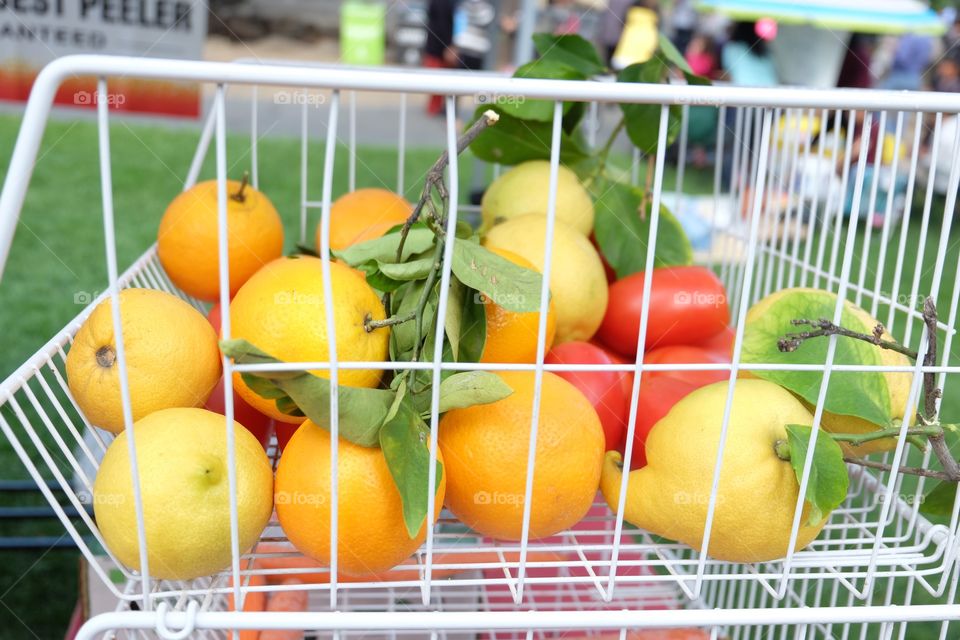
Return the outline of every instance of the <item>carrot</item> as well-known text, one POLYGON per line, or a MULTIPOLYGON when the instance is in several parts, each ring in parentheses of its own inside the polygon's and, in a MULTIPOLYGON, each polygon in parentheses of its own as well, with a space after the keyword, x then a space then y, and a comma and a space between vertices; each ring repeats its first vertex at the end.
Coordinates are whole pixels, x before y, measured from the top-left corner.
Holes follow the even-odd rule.
MULTIPOLYGON (((264 611, 266 604, 266 592, 262 591, 252 591, 246 593, 244 597, 243 611, 247 612, 252 611, 264 611)), ((241 579, 241 586, 264 586, 267 582, 264 576, 259 574, 253 574, 249 576, 249 582, 244 578, 241 579)), ((259 640, 259 632, 256 630, 243 630, 239 632, 239 640, 259 640)), ((231 590, 227 596, 227 609, 232 610, 235 608, 232 588, 233 586, 233 581, 231 576, 229 583, 231 590)))
MULTIPOLYGON (((447 551, 434 553, 433 564, 459 564, 463 565, 500 562, 500 558, 494 550, 466 552, 447 551)), ((269 556, 256 559, 256 567, 262 569, 323 569, 327 566, 303 555, 291 556, 269 556)), ((394 569, 383 573, 360 576, 340 575, 337 581, 345 583, 413 581, 421 579, 419 569, 409 569, 394 569)), ((272 583, 285 578, 294 578, 303 583, 322 584, 329 582, 329 572, 307 572, 275 575, 268 575, 267 580, 272 583)), ((527 562, 557 562, 565 559, 562 555, 551 552, 530 551, 527 555, 527 562)), ((258 553, 287 553, 296 551, 291 545, 262 543, 257 548, 258 553)), ((433 569, 432 578, 437 579, 449 578, 470 568, 462 569, 433 569)), ((504 559, 508 562, 517 562, 519 557, 518 552, 504 552, 504 559)))
MULTIPOLYGON (((277 591, 271 594, 267 602, 266 610, 272 612, 294 612, 307 610, 307 604, 308 596, 307 591, 302 590, 277 591)), ((305 633, 301 630, 265 630, 260 633, 259 640, 303 640, 305 633)), ((302 584, 298 579, 286 579, 281 584, 285 585, 302 584)))

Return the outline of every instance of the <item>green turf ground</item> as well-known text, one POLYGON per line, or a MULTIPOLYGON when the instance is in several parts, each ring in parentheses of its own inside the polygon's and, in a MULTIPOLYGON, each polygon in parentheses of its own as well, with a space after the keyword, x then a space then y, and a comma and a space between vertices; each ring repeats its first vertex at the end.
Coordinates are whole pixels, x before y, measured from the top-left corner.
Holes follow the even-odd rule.
MULTIPOLYGON (((105 270, 96 131, 94 124, 83 122, 54 122, 49 125, 0 290, 0 379, 6 376, 82 309, 75 301, 104 288, 105 270)), ((180 190, 196 144, 197 132, 117 123, 111 131, 113 171, 119 262, 123 269, 154 241, 157 225, 166 204, 180 190)), ((55 550, 44 553, 0 553, 0 638, 60 638, 76 599, 76 552, 55 550)), ((299 140, 265 139, 260 146, 260 183, 282 214, 287 228, 287 249, 292 249, 299 236, 299 140)), ((396 154, 386 149, 361 149, 357 165, 357 186, 396 185, 396 154)), ((0 535, 61 535, 62 529, 58 522, 0 521, 0 535)), ((412 150, 407 156, 408 197, 414 197, 420 184, 411 178, 422 175, 436 157, 436 151, 412 150)), ((245 137, 230 137, 228 151, 231 178, 237 177, 250 165, 245 137)), ((20 119, 0 116, 0 169, 4 174, 20 119)), ((5 442, 0 444, 0 478, 25 478, 21 464, 5 442)), ((320 199, 322 146, 311 145, 310 199, 320 199)), ((952 292, 960 233, 951 236, 945 293, 952 292)), ((337 159, 335 196, 347 189, 347 153, 342 149, 337 159)), ((687 172, 687 187, 702 192, 712 184, 711 172, 687 172)), ((919 236, 916 223, 912 226, 905 281, 912 273, 919 236)), ((944 413, 960 419, 960 395, 945 398, 944 413)), ((935 637, 933 628, 910 627, 909 638, 935 637)), ((468 192, 469 159, 463 161, 462 193, 468 192)), ((890 260, 883 278, 888 291, 894 266, 890 260)), ((870 248, 875 256, 880 243, 875 235, 870 248)), ((203 175, 213 177, 211 156, 203 175)), ((930 282, 930 270, 923 272, 923 282, 930 282)), ((313 228, 318 212, 313 211, 309 228, 313 228)), ((672 186, 672 176, 668 174, 666 184, 672 186)), ((940 239, 931 233, 931 243, 940 239)))

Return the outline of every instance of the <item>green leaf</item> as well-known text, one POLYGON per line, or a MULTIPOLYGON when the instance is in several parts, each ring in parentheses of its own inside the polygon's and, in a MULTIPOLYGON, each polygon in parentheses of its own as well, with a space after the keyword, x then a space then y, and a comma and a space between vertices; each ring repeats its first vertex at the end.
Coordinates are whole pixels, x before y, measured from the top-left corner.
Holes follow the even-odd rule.
MULTIPOLYGON (((633 144, 646 155, 656 152, 658 142, 661 104, 634 104, 622 103, 620 106, 625 118, 627 134, 633 144)), ((647 83, 660 83, 667 68, 661 59, 656 56, 645 62, 631 65, 621 70, 618 76, 618 82, 647 83)), ((680 131, 682 113, 680 105, 670 105, 668 116, 667 145, 671 144, 680 131)))
MULTIPOLYGON (((400 403, 395 416, 383 425, 379 433, 379 442, 392 477, 400 495, 405 525, 410 538, 415 538, 427 519, 429 480, 429 430, 418 413, 414 410, 409 402, 405 400, 400 403)), ((436 487, 440 486, 443 470, 441 463, 436 460, 436 487)))
MULTIPOLYGON (((595 211, 594 234, 601 251, 619 278, 642 271, 646 268, 647 250, 652 212, 652 202, 645 198, 639 188, 623 183, 612 181, 596 181, 591 190, 595 195, 595 211), (640 209, 646 199, 646 210, 640 215, 640 209)), ((692 246, 680 223, 666 207, 661 205, 657 233, 654 263, 656 267, 691 264, 693 256, 692 246)))
MULTIPOLYGON (((332 251, 334 256, 355 267, 369 261, 387 262, 391 263, 396 262, 396 254, 401 235, 400 231, 395 231, 378 238, 355 244, 341 251, 332 251)), ((411 228, 404 244, 403 261, 415 254, 421 253, 432 246, 435 238, 433 232, 418 223, 411 228)))
POLYGON ((395 263, 379 261, 377 263, 379 270, 387 277, 396 281, 406 281, 423 279, 427 276, 433 267, 434 261, 432 256, 421 258, 399 263, 395 263))
POLYGON ((475 405, 492 403, 507 397, 514 391, 505 383, 501 377, 491 372, 483 371, 470 371, 455 374, 445 379, 440 385, 440 404, 439 411, 442 413, 452 409, 469 407, 475 405))
POLYGON ((378 262, 371 260, 355 266, 355 268, 363 272, 367 283, 376 290, 382 292, 392 292, 402 286, 403 282, 389 277, 381 271, 378 262))
MULTIPOLYGON (((810 505, 807 525, 817 525, 846 499, 849 482, 848 471, 844 462, 842 449, 825 431, 818 434, 812 461, 805 498, 810 505)), ((786 426, 790 451, 790 463, 794 470, 799 484, 802 476, 812 430, 811 426, 790 424, 786 426)))
POLYGON ((507 310, 518 312, 539 311, 542 282, 541 273, 520 266, 480 246, 469 243, 457 243, 454 247, 451 269, 458 279, 466 286, 482 293, 492 302, 507 310))
POLYGON ((467 288, 455 277, 451 277, 445 321, 445 332, 453 361, 457 360, 459 352, 459 346, 464 308, 464 298, 467 294, 467 288))
MULTIPOLYGON (((314 423, 325 428, 329 428, 330 408, 330 381, 307 372, 249 372, 243 374, 246 381, 247 377, 259 378, 262 382, 254 383, 258 394, 275 401, 279 410, 290 415, 298 415, 291 410, 296 407, 314 423), (274 389, 267 389, 268 383, 274 389)), ((378 432, 395 399, 395 392, 388 390, 338 385, 339 418, 339 435, 356 444, 369 447, 376 446, 378 442, 378 432)), ((221 351, 239 364, 276 363, 280 361, 242 339, 219 341, 221 351)))
POLYGON ((667 60, 669 62, 685 73, 693 74, 693 70, 680 52, 664 33, 658 32, 658 40, 659 50, 667 60))
MULTIPOLYGON (((520 97, 504 97, 496 99, 496 104, 502 113, 525 120, 533 120, 547 123, 552 122, 554 106, 554 102, 549 100, 527 99, 520 97)), ((565 80, 582 80, 587 77, 574 68, 554 59, 548 58, 540 58, 524 64, 515 71, 513 77, 520 78, 531 78, 565 80)), ((574 102, 565 102, 563 106, 563 113, 567 113, 574 102)))
POLYGON ((541 58, 562 63, 576 70, 586 77, 602 74, 606 71, 606 67, 593 44, 579 35, 571 34, 558 35, 550 33, 538 33, 533 35, 534 46, 541 58))
MULTIPOLYGON (((550 122, 540 122, 532 120, 522 120, 503 113, 499 107, 492 107, 500 116, 497 124, 486 129, 471 143, 470 148, 476 157, 487 162, 514 165, 528 160, 549 159, 552 139, 552 126, 550 122)), ((588 156, 589 152, 578 136, 561 132, 560 161, 564 164, 571 164, 579 161, 588 156)), ((491 107, 480 106, 475 114, 474 121, 491 107)))
POLYGON ((710 79, 693 73, 684 71, 684 76, 688 84, 696 86, 709 86, 713 84, 710 79))
POLYGON ((956 496, 957 484, 949 481, 941 481, 934 486, 923 498, 919 508, 920 512, 930 516, 950 517, 953 511, 953 507, 956 496))
POLYGON ((467 289, 463 298, 463 310, 461 317, 458 362, 479 362, 484 349, 486 337, 486 306, 474 290, 467 289))
MULTIPOLYGON (((778 348, 778 339, 802 329, 791 323, 795 319, 833 318, 837 295, 826 291, 804 290, 791 290, 784 293, 761 313, 745 324, 742 357, 743 363, 802 364, 823 365, 826 361, 829 337, 806 340, 793 352, 783 353, 778 348)), ((823 410, 834 414, 855 416, 884 428, 891 425, 891 409, 888 388, 883 374, 875 371, 861 372, 833 371, 830 378, 823 410)), ((795 370, 753 370, 753 375, 779 384, 811 404, 816 404, 823 375, 822 371, 814 370, 800 371, 795 370)), ((882 365, 878 347, 859 340, 837 337, 834 363, 849 365, 882 365)), ((868 326, 854 312, 855 306, 848 302, 843 307, 840 323, 842 327, 868 334, 872 333, 874 327, 868 326)))
POLYGON ((587 111, 587 103, 583 102, 574 102, 569 104, 569 108, 565 109, 565 115, 563 116, 562 127, 564 132, 568 134, 572 134, 581 122, 587 111))

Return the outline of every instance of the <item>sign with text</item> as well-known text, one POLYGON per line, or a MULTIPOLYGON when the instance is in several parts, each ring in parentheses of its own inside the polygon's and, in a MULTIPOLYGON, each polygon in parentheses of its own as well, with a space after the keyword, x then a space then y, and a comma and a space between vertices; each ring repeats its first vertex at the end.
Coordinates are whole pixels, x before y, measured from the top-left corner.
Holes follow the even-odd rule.
MULTIPOLYGON (((0 100, 25 101, 38 71, 51 60, 64 55, 84 53, 108 54, 163 58, 200 59, 207 30, 207 8, 204 1, 192 2, 184 0, 0 0, 0 100)), ((198 84, 128 78, 109 78, 107 98, 110 108, 120 111, 190 117, 198 117, 200 110, 200 89, 198 84)), ((92 108, 97 103, 96 79, 92 77, 75 77, 64 82, 54 101, 59 105, 92 108)))

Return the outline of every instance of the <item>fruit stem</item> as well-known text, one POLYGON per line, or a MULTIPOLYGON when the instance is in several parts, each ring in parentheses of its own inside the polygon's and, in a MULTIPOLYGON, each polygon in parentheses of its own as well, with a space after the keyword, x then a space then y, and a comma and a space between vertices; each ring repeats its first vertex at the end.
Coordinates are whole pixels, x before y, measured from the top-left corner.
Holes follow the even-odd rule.
MULTIPOLYGON (((432 203, 433 191, 436 190, 444 201, 448 196, 444 182, 444 172, 450 160, 448 152, 445 150, 427 173, 423 190, 421 196, 410 215, 403 225, 396 255, 396 261, 401 263, 406 239, 411 227, 419 218, 424 208, 428 203, 432 203)), ((471 125, 457 140, 456 150, 458 155, 468 146, 488 127, 496 124, 499 119, 499 114, 492 110, 488 110, 471 125)))
POLYGON ((778 340, 777 346, 780 351, 785 353, 794 351, 806 340, 823 336, 836 335, 847 337, 867 342, 881 348, 895 351, 915 360, 918 358, 918 353, 892 340, 883 340, 882 336, 885 330, 882 324, 876 324, 871 335, 851 330, 835 324, 827 319, 812 320, 808 319, 794 319, 790 322, 796 326, 811 326, 814 330, 788 334, 778 340))
POLYGON ((778 439, 774 444, 774 452, 780 460, 787 461, 791 460, 791 448, 788 441, 785 439, 778 439))
MULTIPOLYGON (((891 437, 895 438, 899 436, 901 427, 895 424, 895 426, 870 432, 858 434, 838 433, 828 433, 830 437, 839 442, 847 442, 854 446, 858 446, 867 442, 891 437)), ((921 436, 932 437, 943 434, 943 429, 938 425, 927 425, 923 426, 907 428, 907 436, 921 436)))
POLYGON ((589 189, 593 182, 603 173, 611 149, 617 138, 624 128, 626 124, 626 119, 623 115, 614 128, 602 147, 597 154, 597 163, 593 170, 585 177, 583 181, 585 188, 589 189))
MULTIPOLYGON (((902 466, 897 469, 897 473, 911 475, 933 478, 946 481, 953 481, 951 477, 945 472, 932 470, 919 467, 906 467, 902 466)), ((844 461, 848 463, 884 471, 890 471, 894 468, 890 464, 876 461, 862 459, 857 457, 845 456, 844 461)))
POLYGON ((236 201, 241 203, 245 202, 246 196, 244 192, 248 184, 249 176, 249 172, 245 171, 242 177, 240 186, 236 193, 230 195, 230 198, 236 201))

